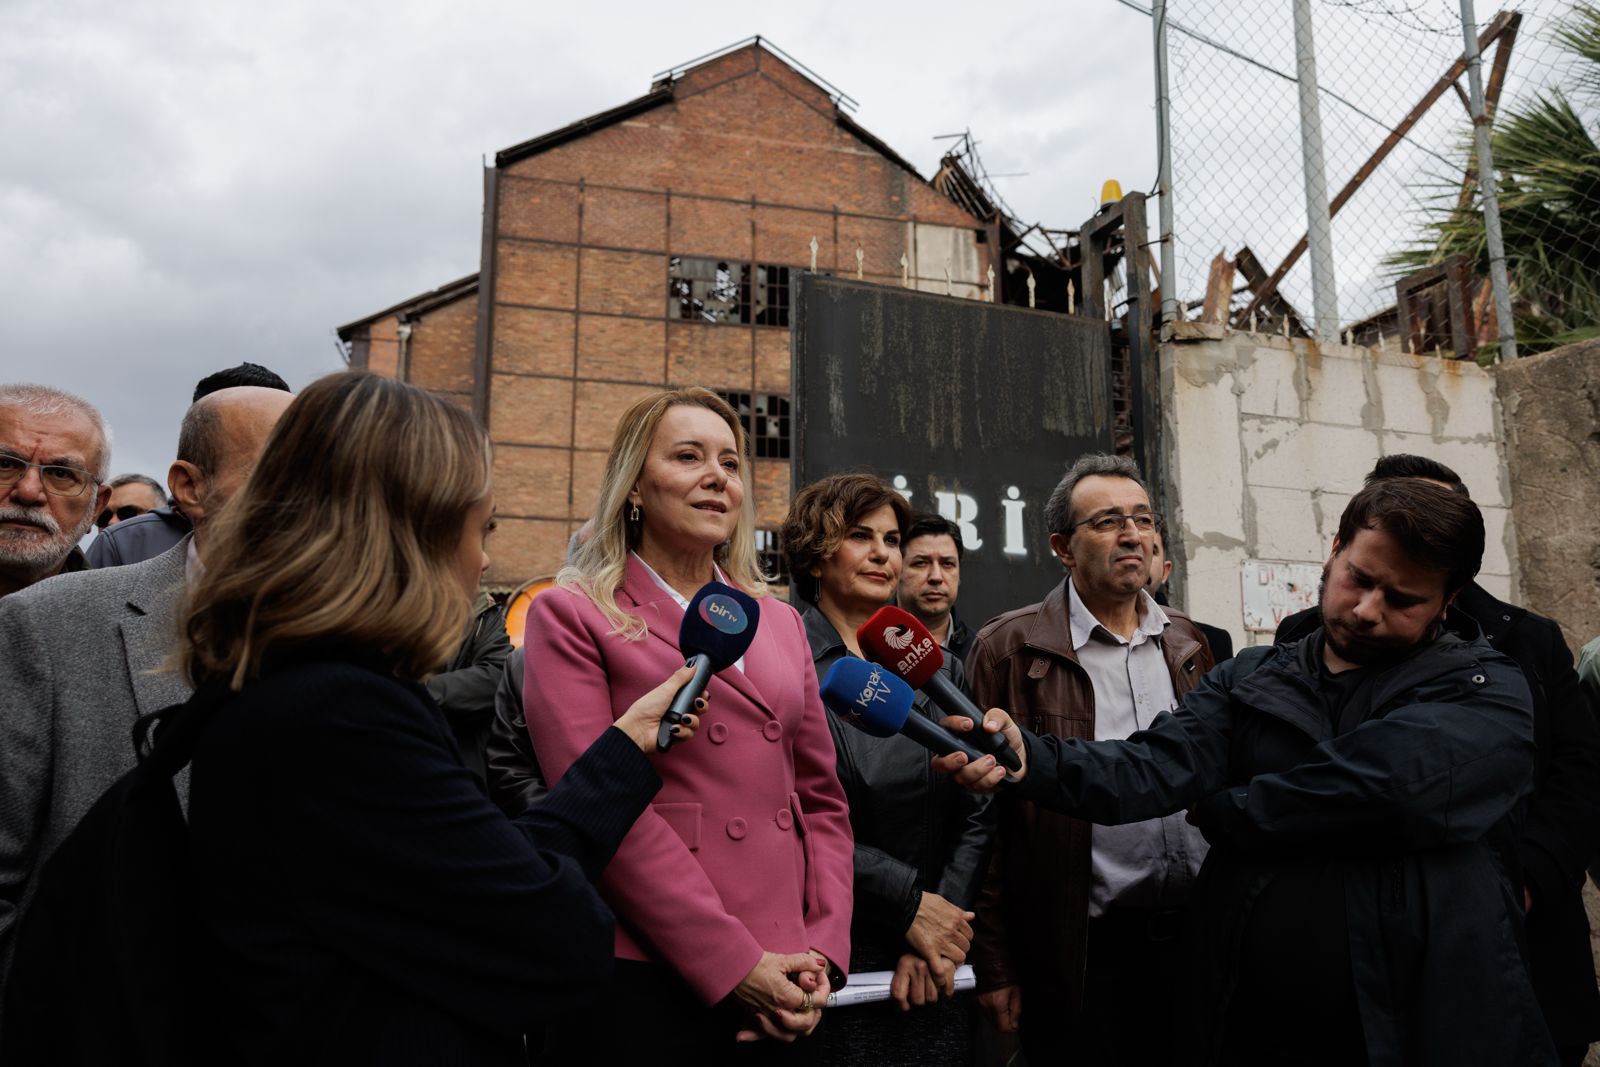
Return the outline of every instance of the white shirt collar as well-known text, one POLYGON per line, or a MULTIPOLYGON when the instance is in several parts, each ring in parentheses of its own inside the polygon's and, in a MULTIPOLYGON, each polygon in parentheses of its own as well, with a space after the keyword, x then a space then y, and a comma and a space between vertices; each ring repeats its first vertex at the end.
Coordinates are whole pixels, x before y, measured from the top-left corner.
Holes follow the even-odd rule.
POLYGON ((1140 590, 1138 596, 1141 607, 1139 624, 1134 633, 1134 640, 1126 641, 1106 628, 1087 608, 1076 591, 1074 578, 1069 573, 1068 582, 1069 621, 1073 651, 1078 651, 1086 644, 1097 627, 1119 643, 1136 643, 1139 637, 1159 637, 1170 623, 1169 618, 1146 590, 1140 590))

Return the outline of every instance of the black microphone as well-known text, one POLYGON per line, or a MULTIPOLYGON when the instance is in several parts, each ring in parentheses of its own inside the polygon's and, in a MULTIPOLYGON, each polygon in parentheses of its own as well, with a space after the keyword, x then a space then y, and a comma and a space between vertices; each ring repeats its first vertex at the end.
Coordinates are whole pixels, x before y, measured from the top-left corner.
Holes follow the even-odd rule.
POLYGON ((712 581, 699 589, 689 603, 680 628, 679 647, 686 657, 686 665, 694 668, 694 675, 675 695, 659 726, 657 752, 667 752, 674 739, 671 729, 693 710, 694 703, 706 689, 712 674, 732 666, 745 654, 755 637, 760 612, 758 603, 746 594, 723 583, 712 581))
POLYGON ((983 754, 966 740, 913 710, 914 692, 906 683, 885 668, 851 656, 844 656, 830 667, 821 684, 821 698, 828 709, 853 726, 873 736, 888 737, 901 734, 938 755, 961 751, 971 760, 980 759, 983 754))
POLYGON ((881 608, 857 629, 857 641, 867 658, 885 667, 913 687, 926 693, 935 704, 948 715, 965 716, 975 725, 968 742, 985 754, 991 755, 1013 772, 1021 770, 1021 760, 1002 734, 982 731, 983 713, 941 670, 943 655, 936 640, 922 623, 903 609, 890 605, 881 608))

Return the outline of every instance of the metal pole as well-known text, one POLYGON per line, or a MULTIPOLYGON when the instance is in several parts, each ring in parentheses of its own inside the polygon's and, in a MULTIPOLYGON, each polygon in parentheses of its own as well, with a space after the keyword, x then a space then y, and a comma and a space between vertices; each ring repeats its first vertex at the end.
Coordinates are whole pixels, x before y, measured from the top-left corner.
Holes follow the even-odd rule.
POLYGON ((1490 121, 1487 116, 1481 77, 1481 62, 1477 34, 1473 0, 1460 0, 1462 27, 1467 59, 1471 110, 1477 161, 1477 170, 1489 257, 1489 268, 1497 315, 1501 358, 1510 361, 1518 357, 1490 140, 1490 121))
POLYGON ((1169 88, 1168 79, 1167 16, 1167 0, 1154 0, 1152 15, 1154 36, 1159 175, 1158 179, 1159 207, 1161 290, 1162 294, 1161 321, 1163 325, 1175 322, 1181 317, 1176 271, 1169 88))
POLYGON ((1303 168, 1306 189, 1308 246, 1312 275, 1315 327, 1319 340, 1334 344, 1338 337, 1338 307, 1332 254, 1331 223, 1326 184, 1312 23, 1311 0, 1293 0, 1293 8, 1303 168))

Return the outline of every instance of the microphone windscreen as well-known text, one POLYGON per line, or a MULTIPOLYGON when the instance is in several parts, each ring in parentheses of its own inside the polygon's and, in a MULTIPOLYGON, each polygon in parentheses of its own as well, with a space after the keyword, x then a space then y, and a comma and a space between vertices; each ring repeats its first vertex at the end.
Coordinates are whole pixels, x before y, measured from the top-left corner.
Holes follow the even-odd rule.
POLYGON ((868 659, 887 667, 912 687, 918 689, 923 688, 943 664, 943 655, 931 632, 918 620, 903 609, 890 605, 879 609, 857 631, 858 643, 868 659))
POLYGON ((910 687, 886 669, 852 656, 845 656, 830 667, 821 684, 821 698, 830 710, 866 733, 880 737, 888 737, 899 733, 912 711, 914 694, 910 687))
POLYGON ((713 581, 700 588, 688 604, 680 629, 679 646, 686 658, 703 653, 712 661, 714 671, 722 671, 737 662, 747 652, 756 634, 760 611, 757 602, 746 594, 725 584, 713 581))

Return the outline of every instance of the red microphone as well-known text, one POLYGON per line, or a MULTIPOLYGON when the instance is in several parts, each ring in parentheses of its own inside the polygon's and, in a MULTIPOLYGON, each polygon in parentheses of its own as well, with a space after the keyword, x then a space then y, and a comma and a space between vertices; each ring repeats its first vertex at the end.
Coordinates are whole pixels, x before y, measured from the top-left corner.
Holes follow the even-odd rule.
POLYGON ((902 609, 891 605, 881 608, 857 629, 857 640, 867 659, 888 669, 914 688, 924 692, 946 715, 963 716, 972 721, 976 729, 961 736, 976 748, 991 755, 1012 771, 1021 770, 1021 760, 1002 734, 982 731, 983 713, 952 682, 940 669, 944 658, 941 649, 929 630, 917 619, 902 609))

